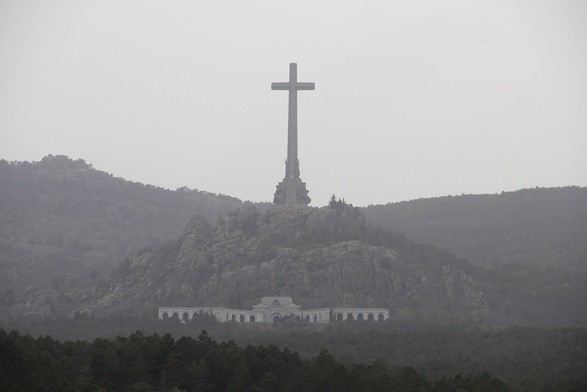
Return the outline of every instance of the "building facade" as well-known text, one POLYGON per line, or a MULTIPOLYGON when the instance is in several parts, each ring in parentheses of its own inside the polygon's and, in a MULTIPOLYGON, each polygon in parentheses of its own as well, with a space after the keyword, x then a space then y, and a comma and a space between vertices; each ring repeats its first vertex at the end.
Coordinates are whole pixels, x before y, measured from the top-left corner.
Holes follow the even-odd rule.
POLYGON ((389 319, 389 310, 384 308, 353 308, 349 307, 339 308, 321 308, 304 310, 298 305, 294 304, 291 297, 263 297, 260 303, 253 306, 251 310, 231 309, 220 307, 159 307, 158 314, 158 319, 177 318, 183 322, 191 320, 195 315, 206 314, 214 317, 221 322, 226 322, 230 321, 244 323, 270 323, 285 319, 291 319, 313 323, 326 324, 334 321, 353 320, 365 320, 380 321, 389 319))

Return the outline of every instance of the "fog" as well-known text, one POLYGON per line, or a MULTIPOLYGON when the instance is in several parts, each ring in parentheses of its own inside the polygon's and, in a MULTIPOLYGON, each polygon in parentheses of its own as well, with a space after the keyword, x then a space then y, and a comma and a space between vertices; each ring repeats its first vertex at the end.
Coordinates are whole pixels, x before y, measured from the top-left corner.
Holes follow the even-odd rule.
POLYGON ((276 184, 283 178, 287 133, 287 93, 270 90, 271 82, 287 81, 289 62, 298 62, 298 80, 316 83, 316 90, 298 93, 299 158, 302 179, 307 183, 313 205, 325 205, 333 192, 356 206, 451 194, 491 193, 537 186, 587 185, 587 71, 587 1, 556 1, 252 1, 53 1, 3 0, 0 5, 0 158, 10 160, 39 160, 46 154, 63 154, 84 160, 117 176, 174 189, 182 186, 226 194, 254 201, 271 201, 276 184))

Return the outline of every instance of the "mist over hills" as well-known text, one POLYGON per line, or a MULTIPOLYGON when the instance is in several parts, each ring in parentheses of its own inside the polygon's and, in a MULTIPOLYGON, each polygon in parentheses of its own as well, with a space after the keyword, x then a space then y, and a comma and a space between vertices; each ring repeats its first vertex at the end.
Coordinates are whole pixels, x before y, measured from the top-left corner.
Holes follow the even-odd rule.
POLYGON ((368 207, 363 210, 370 220, 392 230, 399 230, 407 234, 410 238, 448 250, 476 264, 500 273, 499 292, 508 298, 508 304, 527 304, 527 310, 535 310, 534 318, 540 318, 539 312, 562 316, 566 314, 583 326, 587 321, 587 223, 587 188, 581 187, 527 189, 492 195, 467 195, 416 200, 368 207))
POLYGON ((211 218, 242 205, 242 201, 232 197, 184 188, 173 191, 149 185, 128 181, 96 169, 82 160, 72 160, 67 157, 48 155, 38 162, 8 162, 0 159, 0 286, 7 290, 20 291, 32 284, 38 284, 63 274, 100 277, 106 277, 123 258, 134 255, 140 248, 177 237, 191 217, 197 213, 211 218))
POLYGON ((468 259, 473 263, 503 270, 524 266, 583 272, 587 271, 587 188, 575 187, 537 188, 490 195, 473 195, 451 196, 400 202, 366 207, 364 211, 370 220, 392 230, 402 231, 415 240, 435 245, 468 259))
POLYGON ((380 230, 367 223, 360 209, 345 205, 335 207, 309 208, 294 211, 277 209, 261 214, 253 206, 234 211, 211 222, 201 215, 195 216, 188 224, 179 239, 162 246, 145 249, 131 259, 124 260, 106 282, 93 285, 87 281, 80 284, 72 280, 57 281, 42 290, 28 290, 23 297, 18 313, 64 314, 74 311, 108 315, 114 312, 129 315, 155 314, 158 306, 184 306, 188 304, 249 308, 265 295, 285 295, 294 297, 303 308, 339 306, 389 307, 399 317, 427 317, 431 315, 475 321, 481 321, 489 309, 483 292, 477 286, 477 282, 468 272, 478 275, 478 268, 467 271, 469 264, 449 254, 414 244, 402 235, 380 230))
MULTIPOLYGON (((73 309, 70 305, 59 306, 59 295, 91 290, 88 301, 96 301, 121 287, 135 286, 140 279, 134 266, 146 263, 158 268, 157 260, 177 262, 178 271, 174 279, 197 278, 199 286, 182 290, 168 282, 160 282, 168 291, 159 299, 177 304, 204 298, 227 305, 246 305, 272 288, 260 285, 249 293, 253 279, 246 278, 247 269, 254 270, 256 264, 273 261, 275 266, 290 264, 304 267, 295 275, 282 275, 292 284, 283 286, 310 305, 322 295, 326 301, 368 304, 368 286, 350 280, 341 298, 319 290, 320 285, 311 285, 302 290, 293 283, 307 266, 325 266, 323 257, 307 263, 291 263, 290 256, 297 260, 311 260, 318 246, 324 254, 334 254, 349 242, 374 275, 363 275, 357 280, 367 282, 394 273, 400 277, 400 296, 393 299, 382 291, 371 302, 400 309, 404 312, 422 313, 422 304, 443 314, 462 307, 459 314, 471 316, 471 309, 483 310, 485 301, 493 319, 505 322, 535 325, 583 325, 587 323, 585 312, 585 249, 587 192, 585 188, 534 189, 495 195, 463 196, 420 200, 359 209, 346 206, 344 211, 357 228, 371 221, 394 231, 407 233, 409 238, 373 226, 367 239, 361 230, 341 230, 337 236, 328 237, 336 219, 313 231, 313 245, 282 239, 271 246, 255 249, 253 260, 246 257, 248 240, 272 237, 264 222, 270 205, 255 203, 254 213, 246 213, 253 205, 234 198, 185 188, 173 191, 123 180, 95 169, 81 160, 76 161, 63 156, 49 156, 37 163, 0 161, 0 283, 3 287, 0 305, 10 305, 32 284, 39 286, 27 292, 38 295, 34 301, 40 308, 73 309), (235 280, 224 290, 214 291, 200 270, 196 275, 185 275, 185 268, 201 268, 174 253, 194 221, 214 228, 225 228, 242 214, 249 217, 245 226, 262 227, 265 234, 242 233, 234 237, 245 242, 221 258, 226 272, 243 273, 244 280, 235 280), (463 286, 468 281, 481 299, 477 308, 463 307, 463 286), (408 281, 418 282, 436 276, 418 297, 427 301, 411 302, 408 281), (451 274, 458 284, 454 305, 446 294, 451 274), (240 263, 230 260, 234 254, 243 257, 240 263), (293 248, 293 254, 283 253, 282 249, 293 248), (434 245, 416 244, 408 238, 434 245), (219 214, 228 219, 219 224, 219 214), (398 274, 396 267, 406 271, 398 274), (42 284, 56 278, 50 285, 42 284), (459 257, 441 249, 448 249, 459 257)), ((161 305, 148 290, 144 292, 148 309, 161 305)), ((122 293, 112 304, 121 309, 126 301, 122 293)), ((209 250, 190 248, 189 252, 208 254, 209 250)), ((302 230, 293 237, 306 238, 309 232, 302 230)), ((351 261, 341 258, 336 259, 343 265, 351 261)), ((340 283, 327 273, 324 277, 340 283)))

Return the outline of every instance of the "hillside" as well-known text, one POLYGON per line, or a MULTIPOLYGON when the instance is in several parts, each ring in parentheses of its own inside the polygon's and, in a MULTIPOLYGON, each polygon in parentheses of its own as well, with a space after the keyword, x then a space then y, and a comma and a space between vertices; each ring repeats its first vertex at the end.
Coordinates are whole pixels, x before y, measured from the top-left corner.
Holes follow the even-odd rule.
POLYGON ((174 191, 124 180, 98 170, 81 160, 73 160, 66 157, 49 155, 38 162, 10 162, 0 159, 0 288, 0 304, 13 301, 14 296, 30 285, 43 283, 49 279, 65 274, 74 274, 87 277, 105 278, 123 258, 133 255, 142 247, 177 237, 190 218, 196 213, 213 218, 243 204, 239 199, 185 188, 174 191))
POLYGON ((161 246, 144 249, 133 258, 122 261, 114 273, 105 282, 92 286, 91 282, 81 282, 71 277, 56 280, 44 288, 26 291, 16 311, 17 315, 36 314, 57 315, 75 311, 102 314, 120 313, 137 315, 154 314, 159 306, 213 305, 241 308, 251 307, 264 295, 291 295, 302 307, 329 306, 369 306, 389 308, 396 318, 422 318, 470 321, 480 321, 489 317, 490 306, 477 280, 487 280, 482 270, 448 253, 414 243, 401 235, 378 229, 367 223, 359 209, 346 205, 337 207, 309 208, 298 211, 275 209, 262 214, 253 207, 236 210, 211 222, 201 215, 195 216, 189 223, 179 239, 161 246))
POLYGON ((492 195, 468 195, 433 198, 370 206, 363 210, 370 220, 391 230, 396 230, 406 233, 410 238, 435 245, 464 257, 477 264, 502 269, 514 264, 583 272, 587 270, 587 188, 573 187, 558 188, 543 188, 529 189, 492 195))
POLYGON ((410 238, 448 250, 478 265, 499 272, 503 278, 499 282, 499 290, 508 300, 505 309, 512 309, 527 304, 528 311, 535 310, 534 319, 541 319, 540 312, 574 320, 572 324, 586 325, 587 319, 585 308, 587 301, 587 188, 566 187, 562 188, 529 189, 493 195, 468 195, 416 200, 368 207, 363 209, 369 220, 389 229, 406 233, 410 238))
MULTIPOLYGON (((401 316, 454 317, 453 310, 465 305, 446 298, 447 287, 463 270, 462 282, 470 281, 483 296, 492 321, 536 325, 586 325, 587 270, 587 190, 583 188, 536 189, 493 195, 434 198, 357 209, 349 207, 306 210, 306 215, 281 219, 265 205, 256 204, 257 210, 235 198, 185 188, 174 191, 126 181, 63 156, 49 156, 37 163, 0 161, 0 308, 14 303, 22 293, 33 309, 60 314, 76 307, 98 309, 106 305, 91 301, 108 296, 114 308, 123 310, 128 303, 124 296, 107 294, 129 285, 143 302, 141 309, 151 310, 160 304, 180 304, 197 299, 229 306, 249 306, 261 296, 283 289, 306 306, 317 305, 316 298, 323 298, 324 304, 379 304, 390 307, 401 316), (195 232, 207 241, 205 250, 185 243, 195 232), (158 285, 164 279, 169 279, 154 297, 140 285, 158 285), (190 254, 191 259, 178 257, 180 247, 190 254), (171 262, 176 270, 160 267, 171 262), (259 273, 264 275, 264 286, 258 281, 259 273), (423 244, 416 244, 399 231, 423 244), (394 232, 377 228, 377 223, 394 232), (390 286, 395 295, 385 294, 390 286), (228 279, 219 287, 218 279, 228 279), (141 273, 149 277, 140 281, 141 273)), ((455 314, 473 315, 465 307, 455 314)))
POLYGON ((39 314, 51 317, 70 316, 75 312, 105 315, 116 313, 151 317, 159 306, 213 305, 247 309, 265 295, 291 295, 302 307, 357 306, 387 307, 394 320, 426 320, 435 322, 509 324, 544 326, 586 325, 582 293, 578 288, 538 276, 519 276, 477 266, 446 251, 410 240, 403 234, 378 227, 368 222, 360 208, 338 204, 332 207, 310 208, 294 211, 276 208, 262 213, 250 206, 235 210, 212 221, 199 214, 193 217, 177 240, 143 249, 133 257, 123 260, 106 280, 96 281, 68 276, 57 278, 47 285, 27 290, 9 311, 14 318, 39 314))

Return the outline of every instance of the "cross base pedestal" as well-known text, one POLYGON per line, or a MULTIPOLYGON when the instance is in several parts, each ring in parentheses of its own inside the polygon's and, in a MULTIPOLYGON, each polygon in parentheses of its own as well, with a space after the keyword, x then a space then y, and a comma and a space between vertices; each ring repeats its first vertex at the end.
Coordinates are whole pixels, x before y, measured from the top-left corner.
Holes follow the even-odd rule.
POLYGON ((307 206, 311 200, 308 195, 308 191, 306 188, 306 183, 299 178, 291 177, 285 177, 278 185, 274 197, 273 203, 277 205, 284 205, 288 207, 307 206))

